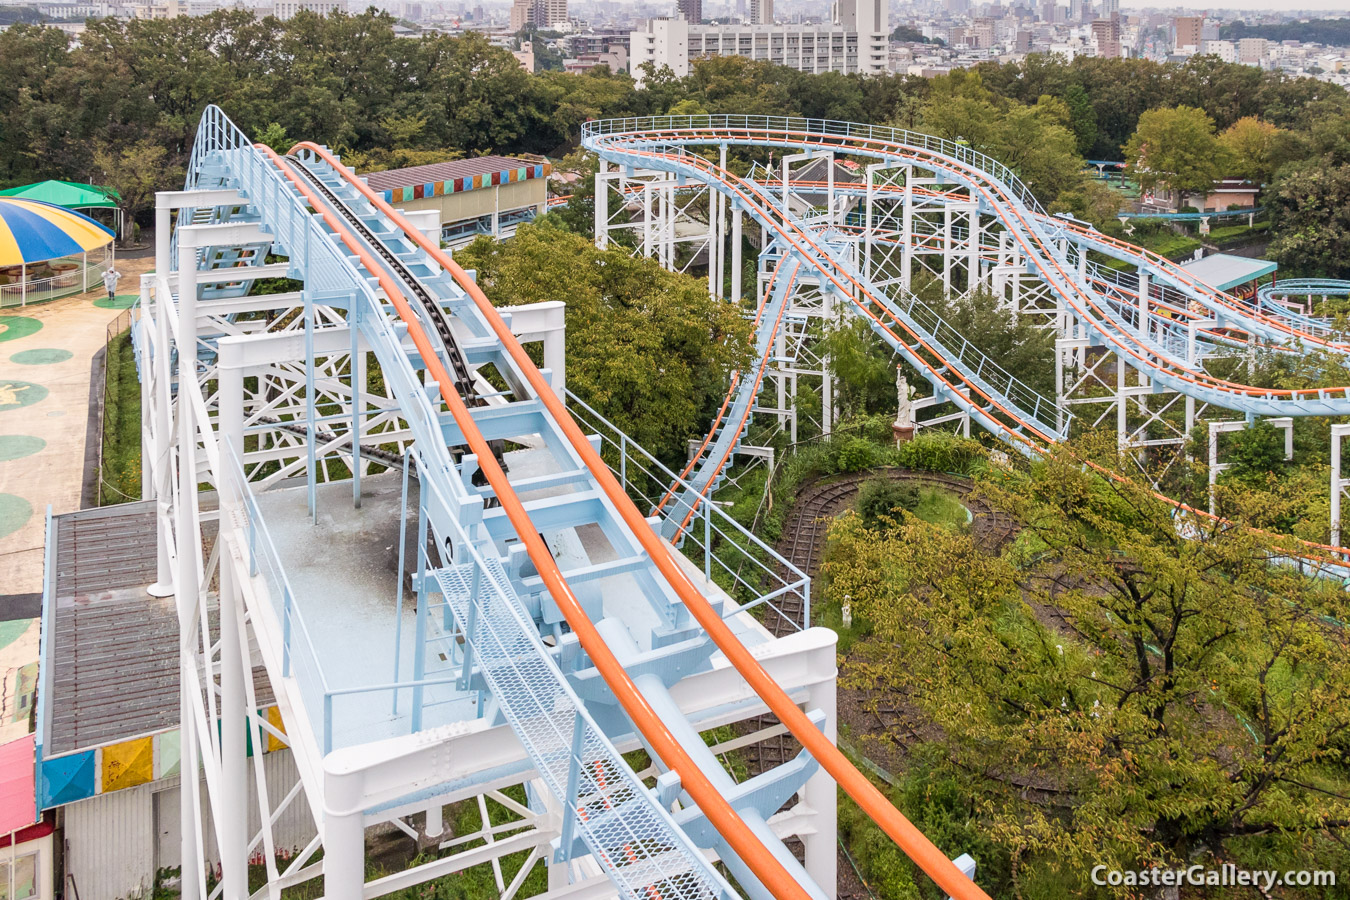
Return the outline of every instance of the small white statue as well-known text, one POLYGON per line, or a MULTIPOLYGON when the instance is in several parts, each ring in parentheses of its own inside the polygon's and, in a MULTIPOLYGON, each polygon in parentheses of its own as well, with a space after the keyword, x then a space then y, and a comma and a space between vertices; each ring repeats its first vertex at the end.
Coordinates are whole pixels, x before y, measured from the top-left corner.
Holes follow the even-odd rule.
POLYGON ((914 417, 913 404, 914 388, 909 385, 901 369, 897 367, 897 417, 893 427, 897 429, 910 429, 914 427, 914 417))

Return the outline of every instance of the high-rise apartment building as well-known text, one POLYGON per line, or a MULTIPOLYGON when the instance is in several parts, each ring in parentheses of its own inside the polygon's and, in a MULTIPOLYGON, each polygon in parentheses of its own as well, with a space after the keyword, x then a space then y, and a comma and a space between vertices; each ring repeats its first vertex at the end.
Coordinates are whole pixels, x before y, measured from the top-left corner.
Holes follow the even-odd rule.
POLYGON ((1096 57, 1112 59, 1121 57, 1121 28, 1118 15, 1114 17, 1094 20, 1091 24, 1091 39, 1096 57))
POLYGON ((677 0, 677 6, 679 14, 683 16, 689 23, 696 25, 702 23, 702 0, 677 0))
POLYGON ((1202 47, 1203 35, 1204 16, 1193 16, 1189 17, 1177 17, 1173 18, 1174 48, 1177 53, 1198 53, 1202 47))
MULTIPOLYGON (((889 50, 886 13, 882 0, 835 0, 831 24, 776 24, 769 21, 739 25, 697 25, 682 17, 649 19, 631 34, 631 72, 641 81, 643 64, 650 62, 658 70, 667 65, 677 77, 689 74, 691 60, 707 56, 739 56, 772 62, 809 73, 830 71, 884 74, 889 50)), ((750 0, 756 15, 772 18, 771 0, 750 0)))
POLYGON ((774 20, 774 10, 773 0, 750 0, 750 23, 759 25, 772 24, 774 20))
POLYGON ((1239 62, 1248 65, 1259 65, 1265 60, 1268 50, 1268 43, 1266 38, 1242 38, 1237 43, 1237 57, 1239 62))
POLYGON ((529 25, 544 29, 567 25, 568 19, 567 0, 513 0, 509 20, 511 31, 517 32, 529 25))

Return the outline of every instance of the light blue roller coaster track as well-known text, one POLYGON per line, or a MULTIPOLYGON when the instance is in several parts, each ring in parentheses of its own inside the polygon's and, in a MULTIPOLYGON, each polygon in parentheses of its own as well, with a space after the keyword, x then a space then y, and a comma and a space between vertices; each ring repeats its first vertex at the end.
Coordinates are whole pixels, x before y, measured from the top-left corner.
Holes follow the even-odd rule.
POLYGON ((1064 420, 1051 399, 1038 394, 966 341, 937 311, 894 283, 878 285, 845 259, 818 224, 806 222, 784 205, 776 185, 771 186, 720 168, 693 149, 726 145, 769 147, 785 151, 814 150, 932 171, 942 187, 978 202, 980 212, 1009 232, 1032 274, 1038 275, 1065 309, 1087 327, 1091 340, 1163 387, 1242 414, 1275 416, 1350 415, 1350 395, 1345 387, 1299 391, 1261 389, 1216 378, 1196 362, 1196 339, 1227 343, 1256 339, 1268 345, 1350 352, 1325 323, 1281 309, 1259 309, 1205 285, 1165 259, 1071 222, 1047 215, 1016 175, 997 161, 950 141, 890 128, 829 121, 737 116, 702 116, 609 120, 586 123, 582 145, 616 165, 669 172, 721 192, 808 267, 932 384, 934 391, 1011 444, 1027 451, 1066 435, 1064 420), (1123 274, 1091 263, 1087 250, 1127 262, 1136 271, 1123 274), (1149 283, 1148 317, 1142 321, 1137 292, 1141 274, 1149 283), (1187 315, 1206 321, 1199 335, 1188 331, 1187 315))

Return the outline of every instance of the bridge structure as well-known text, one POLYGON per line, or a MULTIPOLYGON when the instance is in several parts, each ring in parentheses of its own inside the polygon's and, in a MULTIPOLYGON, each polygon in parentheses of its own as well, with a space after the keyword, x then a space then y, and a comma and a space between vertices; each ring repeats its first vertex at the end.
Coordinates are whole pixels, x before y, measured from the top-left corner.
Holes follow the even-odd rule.
MULTIPOLYGON (((600 247, 619 241, 676 269, 690 258, 671 237, 678 234, 708 265, 710 291, 739 298, 744 232, 763 255, 802 261, 782 320, 757 318, 759 341, 771 330, 778 345, 763 378, 739 382, 739 390, 758 392, 752 409, 794 431, 802 408, 822 411, 811 427, 830 432, 833 388, 819 338, 841 314, 859 316, 930 388, 915 404, 923 425, 976 423, 1026 454, 1085 427, 1114 429, 1121 447, 1154 472, 1177 458, 1197 426, 1223 423, 1215 434, 1243 427, 1262 417, 1343 416, 1350 412, 1347 389, 1275 390, 1213 374, 1215 359, 1242 374, 1262 354, 1346 353, 1350 348, 1331 323, 1264 296, 1255 304, 1206 285, 1178 264, 1068 217, 1049 215, 1011 170, 961 143, 893 128, 828 121, 733 115, 608 120, 585 123, 582 140, 601 160, 596 189, 595 236, 600 247), (1012 315, 1030 317, 1055 335, 1054 388, 1032 386, 972 345, 948 320, 947 302, 973 291, 991 292, 1012 315), (757 160, 743 176, 727 164, 731 147, 757 160), (821 391, 820 401, 803 407, 798 401, 802 389, 821 391), (702 217, 683 222, 692 208, 702 217)), ((726 463, 714 452, 688 470, 693 483, 713 482, 726 463)))
MULTIPOLYGON (((832 898, 836 889, 836 797, 841 789, 949 896, 982 899, 969 858, 954 862, 914 827, 836 747, 835 634, 809 625, 809 580, 710 502, 717 472, 673 473, 566 389, 562 304, 497 309, 415 218, 399 213, 322 146, 298 143, 286 156, 252 142, 213 106, 200 123, 184 189, 157 195, 156 272, 143 277, 132 332, 143 392, 144 499, 155 503, 158 537, 156 595, 172 597, 178 618, 182 772, 181 808, 182 897, 192 900, 280 897, 285 888, 318 879, 328 900, 376 897, 484 865, 505 900, 528 884, 548 898, 832 898), (737 780, 724 754, 786 733, 802 748, 778 766, 737 780), (385 872, 366 856, 372 833, 402 831, 426 849, 413 863, 385 872), (292 856, 276 844, 270 825, 295 804, 308 808, 317 836, 292 856), (300 781, 280 794, 248 750, 277 742, 292 752, 300 781), (760 618, 802 609, 793 629, 768 630, 760 618)), ((817 254, 783 244, 760 260, 757 353, 737 379, 702 455, 726 468, 764 383, 810 323, 789 305, 839 302, 817 254)), ((648 227, 647 246, 674 265, 677 235, 648 227)), ((842 229, 822 247, 855 265, 857 243, 842 229)), ((658 174, 639 203, 684 203, 680 191, 658 192, 658 174)))

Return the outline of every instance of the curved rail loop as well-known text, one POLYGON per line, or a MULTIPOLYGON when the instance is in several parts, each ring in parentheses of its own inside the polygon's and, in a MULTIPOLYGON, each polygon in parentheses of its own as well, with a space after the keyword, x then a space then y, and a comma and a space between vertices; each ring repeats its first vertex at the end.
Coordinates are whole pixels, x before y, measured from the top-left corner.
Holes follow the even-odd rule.
MULTIPOLYGON (((439 387, 440 393, 507 516, 542 579, 582 646, 621 706, 665 764, 681 777, 681 784, 727 842, 774 896, 788 900, 809 900, 809 894, 754 835, 742 819, 692 759, 633 682, 586 613, 565 579, 475 422, 412 307, 392 276, 311 188, 288 168, 280 156, 264 145, 257 145, 319 214, 342 243, 376 279, 406 326, 410 337, 439 387)), ((561 404, 499 316, 487 305, 491 325, 511 338, 510 350, 520 352, 528 378, 544 403, 561 404)), ((339 173, 348 174, 344 167, 319 147, 301 143, 290 149, 315 151, 339 173)), ((416 231, 395 212, 400 225, 416 231)), ((456 267, 468 285, 474 283, 456 267)), ((609 472, 596 454, 600 469, 609 472)))
MULTIPOLYGON (((804 239, 819 256, 820 249, 763 186, 725 171, 705 158, 683 152, 683 145, 740 144, 827 150, 918 165, 968 187, 973 196, 1011 232, 1030 264, 1076 316, 1091 326, 1100 342, 1128 364, 1171 389, 1223 407, 1260 415, 1350 415, 1350 387, 1311 389, 1267 389, 1226 381, 1171 356, 1168 350, 1133 329, 1089 287, 1083 284, 1052 243, 1055 238, 1067 238, 1061 220, 1053 220, 1058 233, 1046 233, 1024 199, 1020 183, 1006 184, 956 158, 923 147, 895 142, 892 130, 812 120, 782 120, 782 127, 748 123, 752 117, 708 117, 675 126, 667 119, 588 122, 583 129, 583 145, 622 165, 640 165, 674 172, 705 181, 741 201, 754 217, 795 246, 804 239), (709 118, 740 123, 714 127, 709 118)), ((849 277, 852 289, 862 288, 856 277, 849 277)), ((836 280, 844 296, 852 292, 836 280)))
MULTIPOLYGON (((758 203, 763 194, 754 182, 746 182, 729 173, 709 175, 718 167, 701 157, 678 155, 678 164, 690 166, 692 178, 712 177, 718 180, 725 192, 739 199, 746 209, 759 212, 760 223, 791 245, 787 235, 801 230, 786 217, 780 221, 767 216, 767 209, 775 206, 771 198, 766 208, 758 203)), ((1289 551, 1291 556, 1319 570, 1346 571, 1344 560, 1350 559, 1350 549, 1272 534, 1276 538, 1303 549, 1289 551)), ((756 132, 753 141, 744 137, 744 125, 725 134, 710 134, 707 130, 707 117, 697 117, 705 123, 696 140, 690 140, 691 124, 680 132, 680 140, 689 143, 732 143, 741 142, 782 146, 785 140, 780 136, 776 142, 763 132, 756 132)), ((1024 432, 1011 430, 996 421, 981 421, 1005 441, 1033 453, 1041 453, 1055 440, 1029 426, 1024 432)), ((583 129, 583 143, 593 150, 599 149, 595 139, 597 135, 612 136, 614 127, 629 128, 633 120, 587 122, 583 129)), ((636 165, 650 159, 669 161, 671 155, 643 149, 626 149, 621 152, 610 151, 610 159, 621 164, 636 165)), ((664 133, 639 132, 620 132, 618 136, 642 147, 666 148, 672 144, 664 133)), ((1159 499, 1169 504, 1180 514, 1217 525, 1227 524, 1225 520, 1157 493, 1159 499)), ((814 142, 803 144, 803 138, 825 137, 821 132, 798 132, 786 143, 791 147, 814 146, 814 142)), ((1124 481, 1124 476, 1089 461, 1091 467, 1105 477, 1124 481)), ((846 151, 874 157, 888 158, 876 148, 861 151, 852 149, 846 151)), ((860 126, 872 141, 873 132, 893 133, 891 129, 876 129, 860 126)), ((669 116, 657 120, 669 127, 669 116)), ((749 117, 724 117, 743 122, 749 117)), ((831 273, 822 271, 822 275, 833 280, 831 273)), ((867 308, 863 308, 863 314, 872 317, 867 308)))
MULTIPOLYGON (((831 777, 939 887, 958 900, 989 900, 988 895, 973 883, 863 775, 810 719, 764 669, 674 560, 672 549, 654 532, 475 281, 456 262, 321 146, 304 141, 290 151, 307 150, 325 161, 450 275, 472 300, 505 350, 526 377, 537 396, 676 595, 747 684, 831 777)), ((649 728, 661 741, 652 745, 665 764, 683 775, 686 768, 703 781, 699 795, 686 785, 696 802, 738 854, 777 898, 806 898, 804 888, 792 882, 785 869, 751 833, 723 797, 705 795, 710 786, 634 686, 562 578, 501 471, 485 446, 473 449, 510 519, 540 570, 545 583, 567 615, 584 648, 613 688, 634 724, 646 735, 649 728)))

